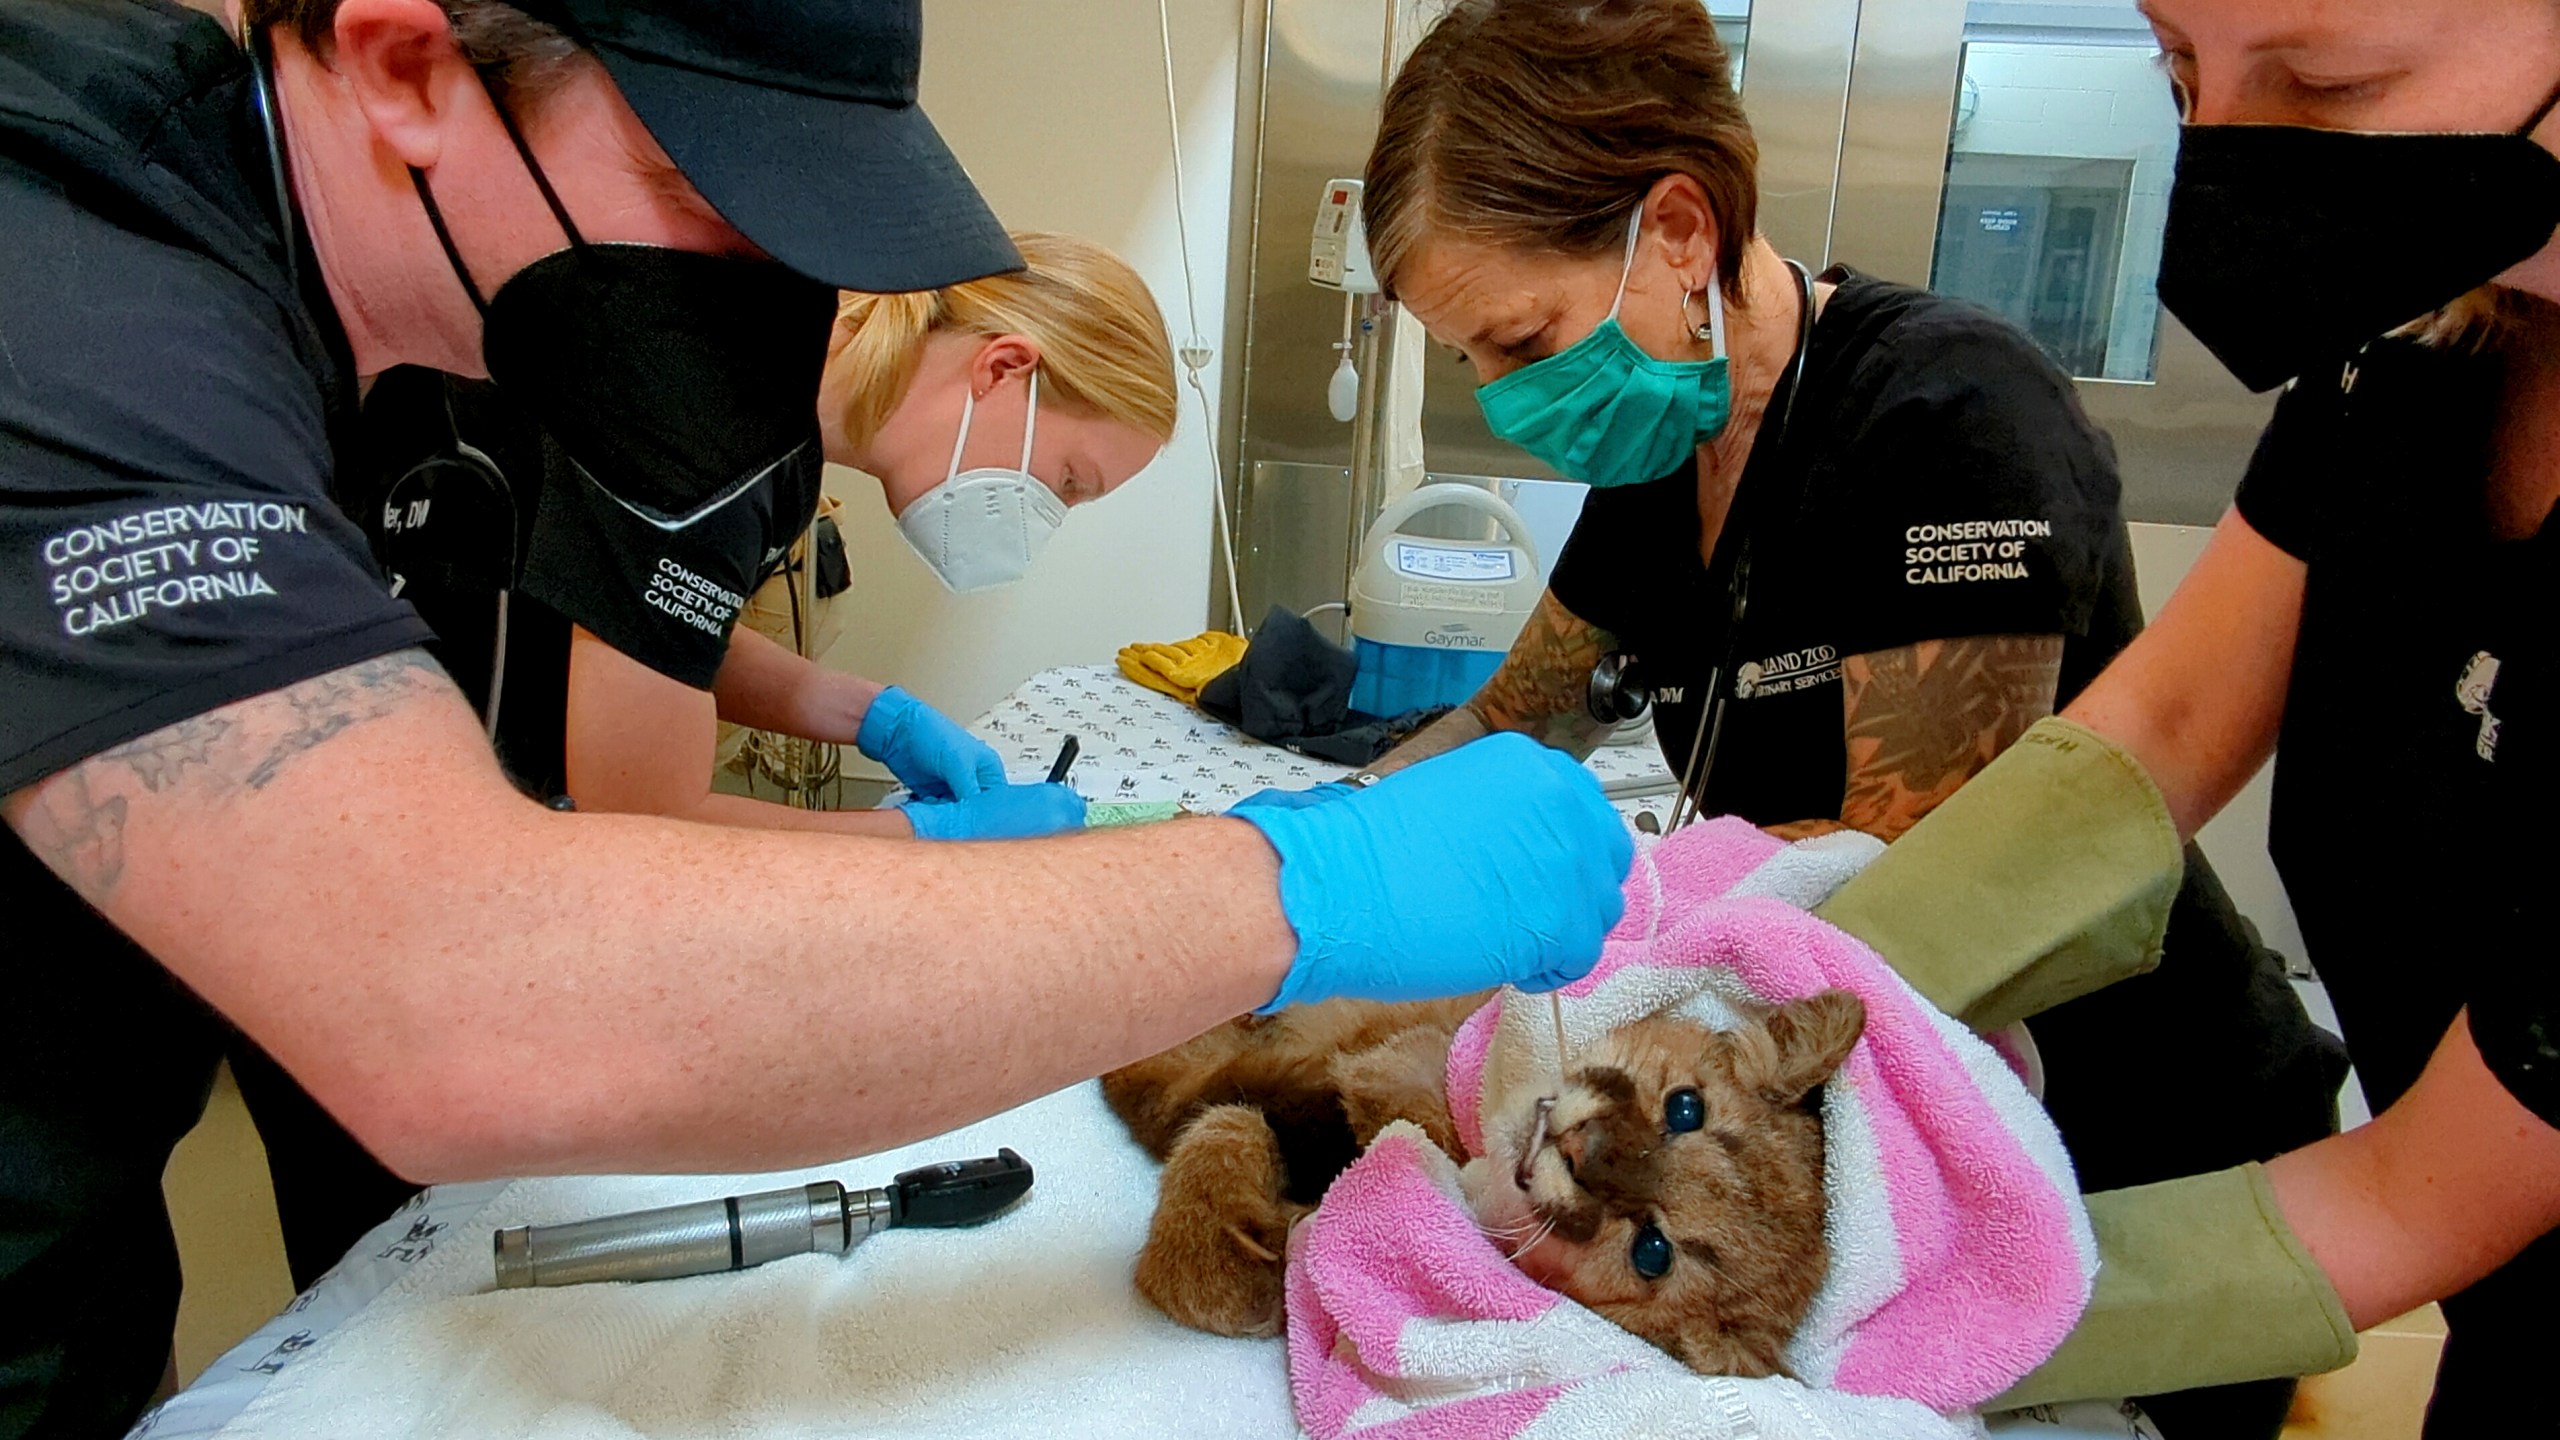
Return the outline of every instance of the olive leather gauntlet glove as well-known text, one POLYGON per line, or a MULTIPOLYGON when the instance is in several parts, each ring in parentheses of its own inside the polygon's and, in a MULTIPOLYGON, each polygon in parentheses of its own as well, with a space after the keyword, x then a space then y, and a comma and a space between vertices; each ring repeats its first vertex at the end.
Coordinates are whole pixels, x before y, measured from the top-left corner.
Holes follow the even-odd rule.
MULTIPOLYGON (((1978 1031, 1993 1030, 2155 967, 2183 870, 2180 841, 2159 792, 2133 757, 2088 728, 2055 716, 2042 721, 1819 908, 1820 916, 1873 946, 1921 995, 1978 1031)), ((2101 1263, 2089 1309, 2055 1355, 1992 1408, 2151 1393, 2333 1368, 2353 1358, 2357 1342, 2335 1291, 2283 1220, 2258 1165, 2088 1197, 2101 1263)))
POLYGON ((2086 1197, 2102 1261, 2089 1307, 2055 1355, 1987 1409, 2002 1409, 2077 1399, 2106 1399, 2323 1371, 2345 1365, 2357 1355, 2357 1338, 2335 1289, 2282 1217, 2261 1166, 2254 1165, 2086 1197))
POLYGON ((2076 723, 2055 716, 2041 721, 1820 906, 1815 914, 1875 948, 1924 998, 1979 1032, 1988 1032, 2155 967, 2183 872, 2181 842, 2160 793, 2138 763, 2111 741, 2076 723))

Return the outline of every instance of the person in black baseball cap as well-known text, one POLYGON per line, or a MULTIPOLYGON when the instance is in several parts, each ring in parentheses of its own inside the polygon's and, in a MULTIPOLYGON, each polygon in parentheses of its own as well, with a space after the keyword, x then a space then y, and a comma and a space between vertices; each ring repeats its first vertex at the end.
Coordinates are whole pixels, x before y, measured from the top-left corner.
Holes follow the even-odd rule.
POLYGON ((784 265, 844 290, 921 292, 1022 266, 1002 228, 916 101, 922 28, 919 2, 806 4, 785 0, 730 0, 722 4, 625 3, 621 0, 524 0, 522 8, 553 23, 591 51, 678 169, 729 222, 784 265))
MULTIPOLYGON (((916 1, 250 0, 238 31, 171 0, 7 0, 0 13, 0 695, 0 908, 11 920, 0 1021, 0 1438, 121 1433, 164 1377, 179 1279, 161 1177, 227 1052, 258 1045, 361 1147, 411 1179, 821 1164, 942 1131, 1171 1045, 1252 1006, 1558 984, 1586 972, 1617 913, 1629 842, 1586 772, 1516 736, 1455 752, 1316 810, 990 845, 724 829, 642 816, 557 813, 520 795, 343 504, 365 458, 364 388, 401 364, 489 378, 534 420, 587 511, 660 535, 731 523, 762 541, 805 524, 815 467, 816 394, 837 287, 946 286, 1017 261, 914 101, 916 1), (828 885, 774 887, 756 877, 816 871, 828 885)), ((656 563, 615 580, 713 623, 714 595, 656 563)), ((441 490, 372 523, 430 524, 460 497, 441 490)), ((479 474, 457 448, 441 473, 479 474)))

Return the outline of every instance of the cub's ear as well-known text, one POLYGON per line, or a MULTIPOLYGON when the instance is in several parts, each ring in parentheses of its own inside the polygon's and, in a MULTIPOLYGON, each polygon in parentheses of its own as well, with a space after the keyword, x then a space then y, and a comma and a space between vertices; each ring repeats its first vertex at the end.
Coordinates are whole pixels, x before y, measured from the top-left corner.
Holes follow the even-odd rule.
POLYGON ((1865 1015, 1863 1003, 1851 992, 1834 989, 1783 1005, 1734 1036, 1735 1080, 1780 1108, 1792 1106, 1829 1078, 1845 1060, 1863 1031, 1865 1015))

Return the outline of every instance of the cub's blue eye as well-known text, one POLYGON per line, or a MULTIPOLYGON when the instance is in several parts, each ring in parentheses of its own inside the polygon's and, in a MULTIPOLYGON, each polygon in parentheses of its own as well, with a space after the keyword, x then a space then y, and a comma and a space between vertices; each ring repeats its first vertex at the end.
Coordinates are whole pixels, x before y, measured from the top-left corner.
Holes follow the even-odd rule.
POLYGON ((1630 1256, 1631 1265, 1638 1274, 1648 1279, 1658 1279, 1670 1270, 1674 1257, 1674 1245, 1653 1223, 1647 1223, 1638 1230, 1631 1247, 1630 1256))
POLYGON ((1665 1100, 1664 1117, 1666 1128, 1673 1133, 1693 1132, 1702 1129, 1705 1119, 1705 1108, 1700 1092, 1693 1088, 1683 1088, 1670 1093, 1665 1100))

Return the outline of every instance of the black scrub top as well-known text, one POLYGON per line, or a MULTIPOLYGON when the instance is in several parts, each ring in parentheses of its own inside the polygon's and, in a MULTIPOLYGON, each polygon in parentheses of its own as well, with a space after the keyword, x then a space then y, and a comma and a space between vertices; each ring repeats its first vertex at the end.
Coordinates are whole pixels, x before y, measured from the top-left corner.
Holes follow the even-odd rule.
POLYGON ((1974 306, 1843 269, 1813 331, 1791 417, 1780 426, 1781 393, 1757 436, 1711 564, 1700 559, 1695 460, 1654 483, 1592 491, 1550 578, 1555 599, 1641 659, 1649 683, 1681 692, 1656 708, 1657 739, 1675 775, 1688 763, 1708 677, 1729 654, 1727 714, 1704 796, 1706 814, 1737 814, 1763 825, 1840 816, 1847 773, 1840 663, 1843 657, 1958 636, 2060 634, 2064 639, 2060 697, 2067 703, 2141 627, 2112 445, 2084 414, 2068 379, 2023 334, 1974 306), (1747 614, 1733 634, 1729 585, 1747 534, 1752 557, 1747 614))
POLYGON ((2560 800, 2560 537, 2547 522, 2531 538, 2496 539, 2485 520, 2484 489, 2502 374, 2495 358, 2382 341, 2335 374, 2303 377, 2282 399, 2238 495, 2239 512, 2263 537, 2307 564, 2304 604, 2276 764, 2270 843, 2312 955, 2335 1003, 2364 1088, 2377 1110, 2407 1090, 2462 1006, 2486 1061, 2523 1103, 2560 1125, 2560 914, 2554 907, 2553 805, 2560 800))
MULTIPOLYGON (((1675 774, 1687 763, 1707 675, 1730 653, 1729 705, 1703 807, 1765 824, 1840 816, 1847 775, 1840 659, 1932 639, 1991 634, 2061 634, 2060 702, 2068 703, 2140 629, 2141 615, 2111 442, 2085 415, 2068 378, 2020 332, 1974 306, 1844 270, 1814 329, 1791 420, 1764 420, 1711 564, 1700 561, 1694 465, 1650 484, 1593 492, 1550 580, 1555 597, 1684 694, 1657 707, 1657 738, 1675 774), (1733 635, 1728 582, 1747 533, 1752 565, 1747 614, 1733 635)), ((2031 1018, 2048 1076, 2047 1102, 2087 1189, 2139 1184, 2265 1158, 2329 1133, 2344 1057, 2319 1030, 2193 845, 2159 969, 2031 1018), (2178 1064, 2142 1062, 2172 1045, 2178 1064)))
POLYGON ((381 376, 364 402, 366 459, 360 506, 378 556, 439 636, 437 653, 476 707, 498 694, 495 742, 500 761, 522 789, 545 799, 566 793, 564 732, 570 626, 581 625, 633 660, 695 689, 710 689, 747 596, 763 583, 816 516, 822 474, 816 461, 779 465, 692 525, 671 529, 617 500, 494 385, 404 367, 381 376), (496 478, 478 481, 442 468, 464 448, 483 461, 496 478), (511 578, 501 678, 497 594, 511 578), (434 498, 423 508, 417 501, 430 471, 434 498))
MULTIPOLYGON (((201 14, 154 0, 11 0, 0 8, 0 557, 0 795, 17 791, 147 733, 234 702, 427 641, 426 625, 388 591, 358 528, 332 501, 351 447, 356 383, 344 340, 306 252, 300 291, 289 269, 244 58, 221 25, 201 14)), ((209 1007, 62 884, 10 832, 0 831, 0 970, 10 1002, 0 1009, 0 1437, 121 1434, 149 1398, 168 1355, 180 1278, 160 1183, 172 1147, 200 1116, 229 1029, 209 1007)), ((291 924, 291 917, 244 915, 210 923, 291 924)))

